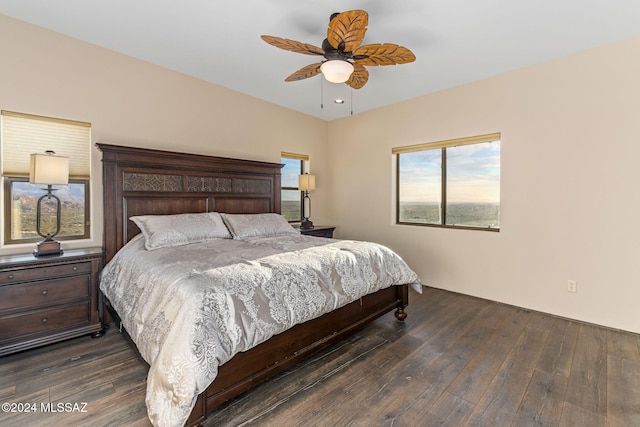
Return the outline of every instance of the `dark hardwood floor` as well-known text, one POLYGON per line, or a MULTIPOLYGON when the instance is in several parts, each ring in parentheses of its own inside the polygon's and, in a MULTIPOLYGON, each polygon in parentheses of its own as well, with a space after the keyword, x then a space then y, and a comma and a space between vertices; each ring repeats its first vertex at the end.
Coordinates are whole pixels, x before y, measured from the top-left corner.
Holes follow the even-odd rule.
MULTIPOLYGON (((426 288, 423 296, 411 293, 407 320, 403 325, 389 313, 345 341, 333 346, 222 406, 211 417, 206 426, 437 426, 592 426, 621 427, 640 426, 640 339, 638 335, 585 324, 437 289, 426 288)), ((121 334, 113 328, 100 340, 84 337, 0 358, 0 403, 36 404, 38 413, 0 413, 0 426, 149 426, 144 403, 146 368, 121 334), (40 403, 86 403, 85 412, 42 413, 40 403)))

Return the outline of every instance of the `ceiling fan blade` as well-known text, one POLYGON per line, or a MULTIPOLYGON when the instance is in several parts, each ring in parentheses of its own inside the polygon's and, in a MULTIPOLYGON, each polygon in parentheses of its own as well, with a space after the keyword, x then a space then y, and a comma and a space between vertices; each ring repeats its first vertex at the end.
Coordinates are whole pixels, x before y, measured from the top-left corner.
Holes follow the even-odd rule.
POLYGON ((322 63, 318 63, 316 64, 311 64, 304 67, 293 73, 285 79, 286 82, 297 81, 312 77, 320 73, 320 67, 322 63))
POLYGON ((332 47, 343 52, 351 52, 359 46, 363 41, 368 23, 368 14, 363 10, 352 10, 338 14, 330 20, 327 35, 327 40, 332 47))
POLYGON ((357 63, 354 64, 354 70, 349 79, 344 83, 346 84, 354 89, 359 89, 363 87, 367 83, 369 76, 369 74, 365 67, 357 63))
POLYGON ((322 48, 312 45, 288 39, 273 36, 263 35, 260 37, 266 42, 274 46, 285 50, 294 52, 299 53, 311 55, 324 55, 324 51, 322 48))
POLYGON ((357 49, 353 52, 353 57, 356 63, 367 66, 379 66, 409 63, 415 61, 416 57, 409 49, 395 44, 386 43, 382 44, 374 44, 362 46, 357 49))

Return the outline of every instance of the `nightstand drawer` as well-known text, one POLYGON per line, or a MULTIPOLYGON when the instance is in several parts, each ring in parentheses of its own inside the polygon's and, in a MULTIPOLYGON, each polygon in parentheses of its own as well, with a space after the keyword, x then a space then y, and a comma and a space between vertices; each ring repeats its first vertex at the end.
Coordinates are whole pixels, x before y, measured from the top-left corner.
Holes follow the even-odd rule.
POLYGON ((91 272, 91 262, 80 262, 78 263, 62 264, 38 267, 34 268, 0 271, 0 284, 18 283, 19 282, 44 279, 54 277, 58 277, 79 274, 86 274, 91 272))
POLYGON ((90 288, 91 278, 89 274, 82 276, 76 276, 19 284, 0 286, 0 311, 4 310, 21 309, 49 305, 80 298, 88 298, 90 295, 90 288))
POLYGON ((47 310, 44 310, 0 318, 0 342, 14 337, 48 331, 75 325, 88 324, 90 321, 90 303, 79 304, 47 310))

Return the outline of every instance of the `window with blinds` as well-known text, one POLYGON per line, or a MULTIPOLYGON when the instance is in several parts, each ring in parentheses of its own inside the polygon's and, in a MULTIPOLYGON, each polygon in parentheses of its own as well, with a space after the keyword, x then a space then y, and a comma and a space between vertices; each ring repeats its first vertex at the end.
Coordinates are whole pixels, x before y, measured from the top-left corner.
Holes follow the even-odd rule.
POLYGON ((309 156, 301 154, 281 152, 281 161, 284 165, 281 171, 281 214, 290 222, 301 222, 303 214, 303 194, 298 188, 298 176, 304 172, 304 162, 309 161, 309 156))
POLYGON ((396 223, 401 224, 420 225, 500 231, 500 133, 458 139, 393 148, 391 153, 397 156, 396 179, 396 223))
MULTIPOLYGON (((90 206, 89 187, 90 179, 91 127, 90 123, 5 111, 1 111, 2 157, 2 176, 4 183, 4 198, 3 202, 4 222, 4 243, 9 244, 33 242, 42 240, 36 231, 36 202, 45 192, 44 185, 29 184, 30 157, 31 153, 44 153, 49 150, 54 151, 56 155, 69 157, 69 185, 54 185, 55 194, 62 201, 61 218, 61 230, 55 239, 62 240, 90 238, 90 206)), ((47 210, 48 203, 44 201, 41 222, 43 232, 54 225, 55 213, 47 210)))

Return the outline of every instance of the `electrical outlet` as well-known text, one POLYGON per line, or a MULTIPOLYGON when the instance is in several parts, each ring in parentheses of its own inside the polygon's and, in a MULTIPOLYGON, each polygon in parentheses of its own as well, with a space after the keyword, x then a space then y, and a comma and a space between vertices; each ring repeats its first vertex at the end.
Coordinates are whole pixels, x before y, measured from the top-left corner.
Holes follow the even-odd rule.
POLYGON ((576 293, 577 291, 577 282, 574 280, 568 280, 567 287, 567 291, 570 292, 576 293))

